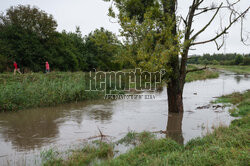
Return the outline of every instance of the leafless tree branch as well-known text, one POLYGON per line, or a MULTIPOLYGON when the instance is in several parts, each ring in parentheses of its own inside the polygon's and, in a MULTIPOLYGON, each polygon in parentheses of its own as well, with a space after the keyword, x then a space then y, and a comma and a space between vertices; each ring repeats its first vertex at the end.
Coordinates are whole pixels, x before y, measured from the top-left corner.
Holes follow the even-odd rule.
POLYGON ((248 32, 247 36, 246 34, 244 39, 243 35, 244 37, 243 33, 243 29, 244 25, 243 24, 243 19, 245 18, 241 18, 241 33, 240 31, 241 35, 241 41, 244 45, 249 46, 250 46, 250 42, 249 44, 245 42, 247 42, 248 41, 250 33, 248 32))
POLYGON ((206 30, 213 21, 217 15, 223 4, 222 2, 219 7, 217 9, 215 13, 208 23, 199 31, 191 38, 191 40, 195 40, 198 35, 199 35, 206 30))
POLYGON ((246 15, 250 8, 249 6, 248 8, 234 19, 232 20, 230 20, 229 25, 224 28, 224 30, 223 30, 214 37, 211 39, 204 41, 191 43, 191 45, 198 45, 207 43, 212 42, 222 36, 222 35, 227 33, 227 32, 234 23, 235 23, 240 19, 246 15))

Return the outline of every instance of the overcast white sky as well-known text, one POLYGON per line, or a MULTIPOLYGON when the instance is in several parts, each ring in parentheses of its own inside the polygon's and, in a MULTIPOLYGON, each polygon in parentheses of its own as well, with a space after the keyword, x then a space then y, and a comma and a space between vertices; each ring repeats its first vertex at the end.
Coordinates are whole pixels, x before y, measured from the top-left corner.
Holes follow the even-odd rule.
MULTIPOLYGON (((107 14, 108 9, 110 4, 102 1, 103 0, 0 0, 0 11, 3 12, 11 6, 14 6, 19 4, 26 5, 36 6, 50 14, 52 14, 57 21, 58 25, 58 31, 66 30, 67 31, 75 31, 75 26, 80 26, 83 35, 86 35, 97 28, 103 27, 119 35, 119 24, 111 23, 107 14)), ((250 53, 250 46, 243 45, 240 41, 240 28, 239 24, 233 26, 226 41, 226 47, 219 51, 217 51, 214 43, 204 45, 195 47, 196 50, 190 52, 190 54, 217 53, 219 52, 226 53, 236 52, 239 53, 250 53)), ((199 42, 200 41, 211 38, 219 28, 219 18, 203 35, 198 38, 199 42)), ((178 12, 179 13, 185 14, 192 0, 178 0, 179 5, 178 12)), ((194 23, 194 28, 197 30, 203 26, 212 15, 207 15, 196 19, 194 23)), ((240 11, 250 6, 250 0, 241 0, 241 4, 237 7, 240 11)), ((250 32, 250 13, 249 11, 246 18, 244 28, 250 32)), ((224 15, 227 13, 221 13, 219 17, 224 15)), ((208 3, 210 3, 214 0, 207 0, 208 3)), ((218 3, 219 0, 214 1, 218 3)))

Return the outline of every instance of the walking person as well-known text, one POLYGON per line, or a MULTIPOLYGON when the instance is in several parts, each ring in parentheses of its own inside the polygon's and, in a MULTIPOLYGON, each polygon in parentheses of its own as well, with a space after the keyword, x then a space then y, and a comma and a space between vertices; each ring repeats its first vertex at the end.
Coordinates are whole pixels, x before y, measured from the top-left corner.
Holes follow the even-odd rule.
POLYGON ((18 68, 18 66, 16 62, 14 60, 14 74, 15 76, 17 71, 19 74, 23 74, 20 72, 20 68, 18 68))
POLYGON ((50 71, 50 67, 48 62, 46 60, 46 66, 45 64, 46 68, 46 73, 49 73, 50 71))

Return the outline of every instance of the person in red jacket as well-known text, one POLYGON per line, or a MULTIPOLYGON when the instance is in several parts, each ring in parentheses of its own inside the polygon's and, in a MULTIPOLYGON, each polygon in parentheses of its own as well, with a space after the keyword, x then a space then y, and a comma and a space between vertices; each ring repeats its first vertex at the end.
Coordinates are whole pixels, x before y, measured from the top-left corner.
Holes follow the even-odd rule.
POLYGON ((18 68, 18 66, 16 62, 14 60, 14 75, 15 75, 17 71, 18 73, 23 74, 20 72, 20 68, 18 68))
POLYGON ((46 60, 46 66, 45 64, 46 68, 46 73, 49 73, 50 71, 50 67, 48 62, 46 60))

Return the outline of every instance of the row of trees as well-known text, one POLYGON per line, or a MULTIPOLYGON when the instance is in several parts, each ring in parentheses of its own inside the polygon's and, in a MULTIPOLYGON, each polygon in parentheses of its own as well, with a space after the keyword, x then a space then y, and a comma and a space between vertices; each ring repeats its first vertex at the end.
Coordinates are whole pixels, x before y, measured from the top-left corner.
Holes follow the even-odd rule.
POLYGON ((250 54, 242 54, 244 55, 233 53, 235 54, 212 54, 214 55, 206 54, 202 55, 204 56, 199 56, 195 55, 191 57, 188 59, 188 63, 193 64, 202 64, 206 65, 210 64, 215 65, 250 65, 250 54))
POLYGON ((35 7, 25 6, 20 5, 18 6, 9 8, 5 14, 0 15, 0 72, 10 70, 13 66, 13 61, 16 61, 20 66, 22 70, 35 71, 43 71, 46 60, 50 63, 53 70, 68 71, 80 71, 78 70, 87 71, 92 70, 93 68, 101 70, 117 70, 121 67, 120 63, 115 62, 115 57, 121 50, 122 46, 116 35, 102 28, 101 29, 97 29, 88 35, 83 37, 78 26, 75 32, 69 32, 64 31, 60 33, 56 31, 57 23, 51 14, 50 15, 35 7))

